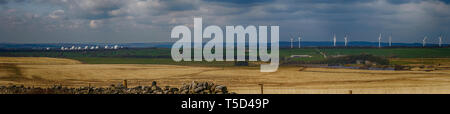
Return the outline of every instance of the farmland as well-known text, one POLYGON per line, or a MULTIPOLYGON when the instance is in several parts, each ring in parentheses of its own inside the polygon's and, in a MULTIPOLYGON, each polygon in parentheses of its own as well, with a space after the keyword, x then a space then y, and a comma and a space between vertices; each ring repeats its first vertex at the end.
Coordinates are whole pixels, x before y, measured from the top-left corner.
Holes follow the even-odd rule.
POLYGON ((56 84, 70 87, 93 86, 107 87, 111 84, 115 84, 119 83, 123 80, 129 80, 129 86, 150 85, 152 81, 156 81, 162 85, 167 85, 175 87, 179 87, 183 83, 189 83, 193 81, 206 81, 229 86, 230 91, 240 93, 257 94, 260 92, 258 84, 264 84, 264 92, 278 94, 319 94, 330 93, 347 94, 351 89, 354 94, 377 93, 381 94, 388 93, 450 93, 450 70, 439 70, 430 72, 418 71, 384 71, 345 69, 317 68, 309 68, 282 66, 277 72, 271 73, 260 73, 258 68, 248 67, 215 67, 193 66, 168 65, 146 64, 84 64, 80 63, 75 60, 65 59, 56 59, 58 61, 65 61, 71 64, 62 64, 58 62, 52 63, 55 59, 51 58, 34 57, 11 60, 16 58, 8 58, 2 57, 0 60, 10 62, 3 62, 0 71, 0 85, 9 85, 13 84, 18 85, 48 87, 56 84), (41 62, 29 63, 30 60, 38 60, 41 62))
POLYGON ((19 85, 45 87, 49 87, 55 84, 70 87, 92 86, 107 87, 111 84, 120 83, 124 80, 128 80, 131 87, 142 85, 151 85, 151 81, 156 81, 160 84, 176 87, 180 87, 183 83, 189 83, 193 81, 204 81, 227 85, 229 90, 237 93, 260 94, 259 84, 264 84, 264 93, 283 94, 346 94, 350 91, 355 94, 374 93, 378 94, 407 93, 450 93, 450 48, 444 48, 339 48, 335 49, 327 48, 280 49, 281 62, 290 61, 303 61, 310 62, 326 60, 323 54, 329 57, 339 55, 358 55, 363 53, 388 58, 391 65, 404 65, 421 67, 432 66, 437 68, 431 71, 413 70, 391 71, 379 70, 342 69, 281 65, 277 72, 269 73, 259 72, 259 66, 235 66, 233 62, 173 62, 170 56, 170 50, 163 48, 147 48, 145 49, 103 50, 91 51, 38 51, 34 50, 10 51, 0 51, 0 73, 0 85, 19 85), (288 58, 292 55, 310 55, 310 58, 288 58))

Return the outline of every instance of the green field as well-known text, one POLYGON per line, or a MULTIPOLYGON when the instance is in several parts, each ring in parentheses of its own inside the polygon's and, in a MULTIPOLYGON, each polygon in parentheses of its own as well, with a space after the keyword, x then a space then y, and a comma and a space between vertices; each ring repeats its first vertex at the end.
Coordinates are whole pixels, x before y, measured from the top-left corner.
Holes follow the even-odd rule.
MULTIPOLYGON (((87 64, 174 64, 181 65, 185 64, 194 65, 213 65, 226 66, 233 65, 233 62, 179 62, 179 63, 172 61, 169 48, 147 48, 145 49, 132 49, 110 50, 84 51, 0 51, 0 56, 15 57, 45 57, 66 58, 75 59, 87 64)), ((321 61, 326 60, 322 54, 324 54, 328 57, 339 55, 350 55, 369 54, 389 58, 450 58, 450 48, 377 48, 306 48, 302 49, 280 49, 280 55, 281 61, 301 61, 305 62, 314 61, 321 61), (313 56, 310 58, 290 58, 291 55, 308 55, 313 56)))
POLYGON ((320 49, 325 52, 329 55, 339 55, 337 54, 346 55, 351 55, 364 53, 379 56, 389 57, 398 58, 449 58, 450 56, 450 48, 389 48, 383 49, 371 48, 367 49, 355 48, 349 48, 347 49, 341 48, 337 49, 320 49))

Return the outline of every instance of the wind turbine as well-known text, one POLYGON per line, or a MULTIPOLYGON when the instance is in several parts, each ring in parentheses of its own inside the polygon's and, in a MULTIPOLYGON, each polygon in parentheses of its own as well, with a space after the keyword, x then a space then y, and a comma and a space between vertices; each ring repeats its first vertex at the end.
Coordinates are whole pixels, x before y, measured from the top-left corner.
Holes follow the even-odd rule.
POLYGON ((423 47, 427 46, 426 45, 426 41, 428 38, 426 35, 423 40, 423 47))
POLYGON ((392 45, 392 33, 389 37, 389 47, 393 46, 392 45))
POLYGON ((290 41, 291 45, 290 47, 292 50, 293 46, 293 43, 294 39, 292 35, 290 33, 291 38, 290 36, 290 41))
POLYGON ((336 47, 336 34, 334 34, 333 41, 333 46, 336 47))
POLYGON ((302 38, 300 34, 298 38, 298 48, 301 48, 301 42, 302 38))
POLYGON ((442 37, 443 39, 442 33, 439 37, 439 47, 442 47, 442 37))
POLYGON ((378 39, 379 44, 378 47, 381 48, 381 41, 382 37, 381 32, 378 39))
POLYGON ((348 35, 346 34, 344 38, 345 42, 345 47, 347 47, 348 41, 348 35))

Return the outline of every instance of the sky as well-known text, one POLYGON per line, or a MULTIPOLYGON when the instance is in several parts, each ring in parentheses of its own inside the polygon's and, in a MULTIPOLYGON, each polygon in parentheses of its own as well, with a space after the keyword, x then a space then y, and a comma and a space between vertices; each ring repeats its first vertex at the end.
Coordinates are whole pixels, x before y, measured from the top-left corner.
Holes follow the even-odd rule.
MULTIPOLYGON (((383 36, 383 41, 387 41, 387 36, 392 35, 393 42, 404 43, 422 42, 423 36, 429 36, 428 42, 437 43, 439 34, 450 34, 450 0, 444 0, 226 0, 104 0, 0 0, 0 43, 126 43, 171 42, 177 41, 169 37, 172 28, 179 25, 186 25, 192 28, 194 16, 203 18, 203 26, 216 25, 221 27, 241 25, 246 26, 250 25, 261 26, 280 26, 280 40, 288 42, 290 35, 295 37, 302 35, 304 41, 331 41, 333 33, 337 35, 338 41, 344 41, 344 35, 348 33, 350 41, 377 41, 381 32, 383 36)), ((450 44, 450 40, 444 39, 444 43, 450 44)))

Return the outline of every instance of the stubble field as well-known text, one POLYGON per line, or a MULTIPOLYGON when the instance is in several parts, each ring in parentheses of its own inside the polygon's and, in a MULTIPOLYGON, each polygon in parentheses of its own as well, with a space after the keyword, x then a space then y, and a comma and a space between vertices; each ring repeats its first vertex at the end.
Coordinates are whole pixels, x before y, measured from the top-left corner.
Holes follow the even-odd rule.
POLYGON ((217 83, 227 85, 230 91, 236 92, 240 94, 258 94, 261 92, 259 84, 264 84, 264 94, 346 94, 350 93, 357 94, 365 94, 369 93, 380 94, 413 93, 411 94, 430 93, 450 93, 450 70, 445 69, 428 72, 422 71, 385 71, 346 69, 314 68, 288 67, 280 67, 278 71, 273 73, 263 73, 259 72, 259 67, 212 67, 190 66, 167 65, 147 64, 83 64, 77 60, 39 57, 20 58, 16 57, 0 57, 0 85, 22 84, 26 86, 39 86, 44 87, 51 86, 55 84, 72 87, 89 86, 106 86, 119 83, 124 80, 128 80, 129 86, 150 85, 152 81, 158 81, 158 85, 181 86, 182 83, 189 83, 193 81, 208 81, 217 83))

